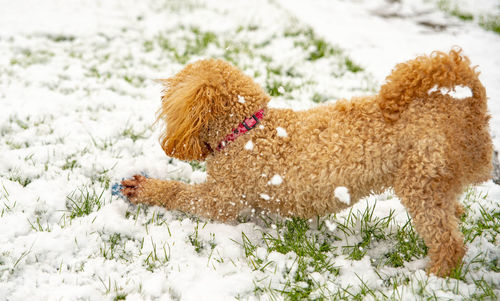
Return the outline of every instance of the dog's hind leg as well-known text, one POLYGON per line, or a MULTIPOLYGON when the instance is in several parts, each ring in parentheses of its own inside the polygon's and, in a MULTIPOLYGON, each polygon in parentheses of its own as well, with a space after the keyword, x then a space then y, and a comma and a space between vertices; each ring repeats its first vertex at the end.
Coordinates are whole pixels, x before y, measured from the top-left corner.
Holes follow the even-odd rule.
POLYGON ((463 237, 459 230, 459 220, 457 216, 459 209, 458 198, 462 188, 453 175, 449 173, 449 169, 446 165, 446 159, 439 150, 435 149, 435 142, 432 147, 421 145, 410 151, 397 176, 394 187, 396 193, 410 214, 418 234, 422 237, 429 250, 430 264, 426 272, 442 276, 448 275, 460 262, 465 252, 463 237))
POLYGON ((228 191, 217 191, 221 187, 217 185, 209 185, 205 183, 193 185, 177 181, 169 180, 163 180, 147 178, 136 174, 132 179, 122 181, 123 188, 122 192, 133 204, 143 203, 149 205, 154 205, 164 207, 169 210, 178 210, 209 218, 220 221, 228 221, 235 220, 238 216, 239 212, 243 209, 245 203, 225 200, 228 191))

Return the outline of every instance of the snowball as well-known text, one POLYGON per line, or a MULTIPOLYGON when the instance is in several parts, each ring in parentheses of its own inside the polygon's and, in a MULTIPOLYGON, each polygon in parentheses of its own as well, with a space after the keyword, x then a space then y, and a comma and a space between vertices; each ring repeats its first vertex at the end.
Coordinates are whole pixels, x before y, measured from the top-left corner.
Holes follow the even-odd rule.
POLYGON ((253 140, 249 140, 245 145, 244 148, 247 150, 253 150, 254 145, 252 141, 253 140))
POLYGON ((276 174, 271 178, 271 179, 269 183, 273 185, 280 185, 283 181, 282 177, 280 175, 276 174))
POLYGON ((284 128, 280 127, 278 127, 276 128, 277 132, 277 135, 280 137, 287 137, 288 135, 287 136, 287 132, 284 128))
POLYGON ((350 205, 350 196, 349 192, 347 188, 342 186, 340 186, 334 189, 334 195, 339 201, 348 205, 350 205))
POLYGON ((278 88, 278 92, 282 94, 286 93, 285 92, 285 90, 283 86, 281 86, 278 88))
POLYGON ((261 195, 260 193, 260 197, 265 200, 270 200, 270 196, 266 194, 262 193, 261 195))
POLYGON ((439 91, 441 94, 446 95, 446 94, 454 98, 461 99, 465 98, 470 97, 472 96, 472 92, 470 88, 466 86, 455 86, 451 89, 443 88, 439 88, 436 84, 434 87, 429 90, 428 89, 428 94, 430 94, 434 92, 439 91))
POLYGON ((238 102, 241 103, 245 103, 245 98, 242 96, 238 95, 238 102))

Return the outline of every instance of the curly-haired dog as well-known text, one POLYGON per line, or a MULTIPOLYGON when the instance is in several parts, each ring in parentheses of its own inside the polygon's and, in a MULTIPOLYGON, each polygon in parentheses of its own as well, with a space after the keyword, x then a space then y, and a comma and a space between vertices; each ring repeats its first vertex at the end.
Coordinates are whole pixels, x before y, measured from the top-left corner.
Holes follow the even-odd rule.
POLYGON ((461 260, 465 252, 463 237, 458 228, 459 218, 463 211, 458 199, 465 186, 490 179, 491 170, 492 146, 489 131, 485 89, 478 79, 478 74, 460 50, 453 50, 448 54, 439 52, 397 65, 378 95, 344 100, 305 111, 266 108, 270 98, 252 79, 230 64, 219 60, 204 60, 193 63, 173 77, 164 81, 166 87, 158 117, 167 125, 160 142, 167 155, 184 160, 206 160, 207 182, 193 185, 177 181, 152 179, 137 175, 132 179, 122 181, 123 193, 134 203, 143 203, 188 212, 221 221, 235 220, 240 213, 249 209, 305 218, 341 211, 349 205, 335 197, 334 191, 338 186, 348 187, 352 204, 363 197, 392 187, 412 217, 417 230, 429 248, 430 264, 428 272, 446 276, 461 260), (437 90, 432 93, 433 87, 453 89, 457 85, 469 87, 473 95, 463 99, 456 99, 437 90))

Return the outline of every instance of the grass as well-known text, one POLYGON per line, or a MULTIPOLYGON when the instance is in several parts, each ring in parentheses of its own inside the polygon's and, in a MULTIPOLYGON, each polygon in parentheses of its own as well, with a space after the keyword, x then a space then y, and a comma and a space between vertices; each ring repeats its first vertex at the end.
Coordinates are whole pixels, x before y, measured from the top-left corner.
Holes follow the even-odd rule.
MULTIPOLYGON (((199 229, 200 231, 199 224, 200 226, 199 221, 200 220, 196 219, 196 224, 194 228, 193 233, 188 236, 189 241, 192 246, 193 246, 196 253, 201 253, 207 247, 207 243, 211 250, 212 250, 216 247, 215 241, 215 234, 211 233, 211 240, 207 242, 204 241, 200 239, 199 234, 199 229)), ((202 225, 201 230, 205 227, 207 223, 206 222, 202 225)))
POLYGON ((263 233, 263 239, 268 252, 275 251, 284 254, 291 252, 297 254, 296 265, 296 270, 289 269, 287 277, 288 279, 281 293, 293 300, 300 300, 309 296, 315 286, 314 280, 311 276, 311 272, 317 272, 321 273, 328 272, 329 274, 338 275, 339 269, 333 265, 333 261, 328 255, 332 248, 328 241, 322 238, 318 232, 313 234, 308 232, 310 229, 308 221, 302 219, 295 218, 277 223, 275 234, 269 233, 263 233))
POLYGON ((437 5, 439 9, 449 14, 458 18, 463 21, 476 23, 485 29, 493 32, 500 35, 500 17, 493 14, 495 13, 480 15, 474 15, 461 9, 459 5, 454 3, 450 0, 437 0, 437 5))
POLYGON ((26 68, 32 65, 41 64, 46 64, 56 55, 52 52, 47 50, 35 50, 26 48, 20 50, 15 57, 10 59, 10 65, 18 65, 24 68, 26 68))
POLYGON ((222 53, 208 55, 210 57, 225 59, 241 68, 249 67, 254 68, 262 64, 258 61, 265 62, 263 70, 253 70, 256 77, 264 76, 265 89, 273 97, 289 97, 293 91, 305 89, 316 83, 307 78, 292 65, 275 64, 267 49, 280 40, 288 40, 296 47, 303 50, 305 62, 314 62, 322 60, 326 63, 335 61, 336 71, 329 73, 341 78, 346 72, 357 73, 365 70, 358 65, 339 48, 333 45, 317 35, 311 27, 293 26, 283 32, 281 36, 275 34, 255 42, 247 37, 254 32, 260 30, 260 26, 252 25, 238 27, 236 33, 226 34, 217 34, 211 31, 205 31, 195 26, 186 27, 181 25, 180 29, 186 33, 181 38, 174 38, 175 33, 171 31, 162 32, 152 39, 144 41, 142 46, 145 52, 153 52, 158 48, 173 60, 182 65, 196 58, 205 56, 213 49, 221 49, 222 53), (251 60, 256 63, 241 63, 251 60))
POLYGON ((328 96, 321 94, 317 92, 316 91, 313 95, 312 100, 313 102, 318 103, 322 103, 326 102, 329 98, 328 96))
POLYGON ((140 139, 145 139, 149 137, 150 136, 146 134, 148 130, 148 129, 139 130, 137 129, 132 125, 127 125, 121 134, 122 136, 130 138, 134 142, 135 142, 140 139))
POLYGON ((10 195, 4 184, 2 182, 2 189, 0 190, 2 194, 0 196, 0 200, 3 199, 2 202, 3 207, 1 212, 0 213, 0 218, 4 216, 4 214, 7 214, 12 212, 16 206, 17 205, 17 201, 12 201, 9 199, 10 195))
POLYGON ((157 248, 156 242, 155 244, 152 238, 151 239, 152 251, 150 252, 144 260, 144 264, 146 267, 146 269, 152 272, 159 267, 164 266, 170 261, 170 247, 171 246, 166 243, 162 245, 161 249, 157 248))
POLYGON ((99 193, 94 190, 91 190, 89 187, 83 186, 74 191, 66 197, 66 207, 68 211, 70 219, 74 219, 74 218, 88 215, 95 211, 99 210, 105 205, 106 201, 104 197, 104 189, 99 193))
POLYGON ((74 168, 78 168, 81 167, 81 166, 76 159, 72 159, 74 158, 74 155, 72 155, 67 157, 65 162, 61 168, 62 170, 66 170, 73 171, 74 168))
POLYGON ((481 203, 487 203, 488 195, 480 192, 470 187, 466 192, 464 202, 466 214, 462 218, 462 231, 464 234, 466 242, 470 243, 474 242, 477 238, 485 238, 492 243, 496 243, 497 237, 500 232, 500 209, 496 206, 486 209, 481 203), (477 201, 481 199, 481 202, 477 201))
MULTIPOLYGON (((181 39, 174 42, 173 43, 169 37, 169 32, 159 34, 156 38, 156 44, 162 49, 171 54, 174 60, 182 64, 184 64, 188 62, 192 56, 196 56, 202 54, 209 46, 211 44, 219 45, 218 38, 215 33, 208 31, 203 31, 199 28, 194 26, 189 28, 189 33, 181 39)), ((146 41, 143 45, 146 51, 151 51, 154 49, 155 45, 154 41, 146 41)))
POLYGON ((22 174, 22 173, 18 168, 9 170, 9 174, 7 178, 8 180, 19 183, 22 187, 26 187, 28 185, 32 182, 33 178, 27 176, 22 174))
MULTIPOLYGON (((434 298, 432 289, 428 288, 428 278, 421 279, 411 274, 392 276, 383 272, 385 268, 402 269, 408 263, 425 258, 427 254, 427 248, 413 227, 409 218, 406 223, 396 224, 392 210, 387 217, 380 218, 374 215, 375 203, 359 211, 350 210, 344 217, 334 217, 334 222, 318 219, 316 223, 298 218, 287 219, 283 221, 265 221, 269 225, 263 229, 261 240, 253 241, 243 232, 241 242, 249 267, 256 271, 282 273, 281 286, 271 286, 267 281, 255 282, 255 294, 279 294, 287 300, 328 299, 362 300, 366 298, 385 299, 401 299, 403 291, 411 289, 414 294, 423 298, 434 298), (367 269, 372 269, 384 284, 377 287, 359 277, 358 283, 347 287, 339 286, 335 280, 345 268, 335 263, 342 255, 346 260, 359 261, 369 255, 371 264, 367 269), (289 256, 291 263, 285 268, 280 270, 275 262, 269 259, 269 254, 276 252, 289 256), (327 281, 322 283, 315 280, 313 276, 316 272, 322 275, 327 281), (378 250, 382 244, 385 251, 378 250)), ((498 271, 499 258, 488 259, 485 254, 478 254, 475 258, 465 259, 463 264, 453 272, 443 290, 459 294, 459 286, 464 283, 475 284, 479 289, 470 297, 487 300, 500 290, 490 281, 475 278, 472 273, 485 268, 492 271, 498 271)), ((470 217, 466 216, 465 229, 466 241, 471 242, 478 236, 496 238, 496 235, 484 235, 488 231, 498 234, 499 217, 500 209, 490 213, 479 205, 477 218, 480 222, 467 222, 470 217)), ((477 203, 478 199, 487 197, 470 188, 465 195, 465 204, 477 203)))
POLYGON ((500 34, 500 17, 490 16, 484 16, 480 18, 479 21, 480 26, 481 26, 486 29, 494 32, 498 34, 500 34))
POLYGON ((206 170, 206 164, 204 162, 193 160, 194 161, 189 161, 189 163, 193 170, 194 171, 198 170, 201 171, 205 172, 206 170))

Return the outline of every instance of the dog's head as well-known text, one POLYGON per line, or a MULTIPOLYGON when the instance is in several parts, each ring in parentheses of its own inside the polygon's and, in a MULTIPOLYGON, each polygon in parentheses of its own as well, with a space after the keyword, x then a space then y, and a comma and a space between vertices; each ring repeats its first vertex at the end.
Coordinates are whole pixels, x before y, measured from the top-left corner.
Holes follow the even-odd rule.
POLYGON ((203 160, 215 149, 220 141, 235 127, 246 118, 254 114, 257 110, 265 108, 270 98, 251 78, 232 65, 224 61, 211 59, 198 61, 188 65, 173 77, 162 81, 165 87, 162 99, 162 106, 158 112, 157 121, 163 121, 166 126, 160 137, 161 146, 167 155, 183 160, 203 160))

